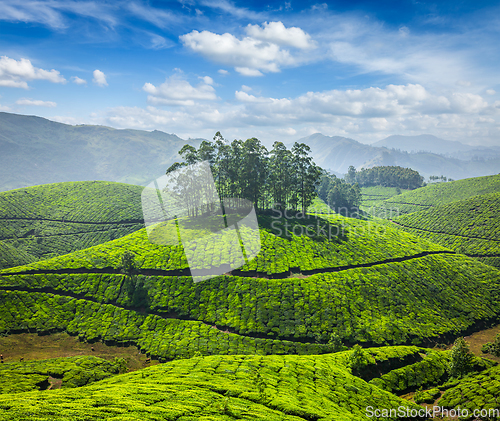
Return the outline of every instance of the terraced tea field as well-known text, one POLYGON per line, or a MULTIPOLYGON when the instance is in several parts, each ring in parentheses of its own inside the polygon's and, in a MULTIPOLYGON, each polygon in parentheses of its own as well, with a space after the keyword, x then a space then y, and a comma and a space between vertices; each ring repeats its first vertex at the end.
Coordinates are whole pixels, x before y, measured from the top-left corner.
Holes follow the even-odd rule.
POLYGON ((0 259, 0 268, 18 265, 20 261, 29 262, 33 260, 44 259, 100 244, 126 235, 144 227, 141 206, 141 195, 142 187, 110 182, 89 181, 91 182, 71 182, 51 184, 18 189, 0 193, 0 247, 4 250, 11 246, 20 252, 17 258, 9 257, 0 259))
POLYGON ((491 193, 500 192, 500 175, 491 175, 493 176, 478 177, 443 183, 432 184, 425 187, 410 191, 386 200, 381 205, 378 213, 380 217, 392 218, 399 215, 431 209, 434 206, 440 206, 467 199, 480 195, 491 193))
POLYGON ((466 255, 478 257, 485 263, 500 267, 500 219, 498 218, 500 206, 500 193, 489 193, 446 205, 436 206, 428 210, 403 215, 392 221, 406 231, 466 255))

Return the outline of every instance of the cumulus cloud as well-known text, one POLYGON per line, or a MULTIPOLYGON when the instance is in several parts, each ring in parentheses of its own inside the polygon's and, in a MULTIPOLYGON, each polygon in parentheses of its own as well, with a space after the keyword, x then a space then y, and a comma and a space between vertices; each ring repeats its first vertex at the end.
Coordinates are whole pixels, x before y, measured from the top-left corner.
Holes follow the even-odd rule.
POLYGON ((74 83, 79 85, 83 85, 87 83, 87 81, 83 79, 76 76, 74 76, 71 78, 73 82, 74 83))
POLYGON ((106 78, 106 75, 101 71, 97 69, 93 71, 93 82, 99 86, 103 87, 108 85, 106 78))
POLYGON ((53 69, 49 71, 39 68, 33 66, 30 60, 23 58, 17 60, 4 56, 0 56, 0 86, 20 88, 28 89, 28 85, 27 81, 36 80, 46 80, 55 83, 65 83, 66 81, 64 77, 60 75, 60 72, 53 69))
POLYGON ((489 95, 495 95, 496 91, 492 89, 488 89, 487 91, 486 89, 486 93, 489 95))
POLYGON ((56 102, 49 101, 35 100, 23 98, 16 101, 16 104, 20 105, 35 106, 39 106, 52 108, 57 106, 56 102))
POLYGON ((240 39, 228 32, 221 35, 208 31, 199 32, 195 30, 179 37, 184 46, 209 59, 226 65, 233 66, 238 73, 247 76, 260 76, 265 72, 279 72, 282 66, 290 66, 299 64, 303 60, 291 54, 289 50, 282 48, 284 46, 289 46, 301 49, 311 49, 314 45, 310 36, 297 27, 287 28, 280 22, 265 23, 262 27, 258 25, 250 25, 245 29, 249 35, 240 39))
POLYGON ((163 83, 157 87, 150 83, 144 83, 143 90, 148 93, 148 102, 156 105, 160 104, 169 105, 194 105, 196 101, 204 101, 217 99, 216 93, 212 85, 214 80, 208 76, 202 77, 202 82, 195 87, 185 80, 177 76, 172 76, 163 83))
POLYGON ((246 28, 246 31, 249 36, 255 39, 272 43, 283 46, 295 47, 301 49, 315 48, 315 44, 312 40, 310 35, 304 32, 301 28, 295 27, 286 28, 282 22, 278 21, 279 22, 265 22, 262 26, 249 24, 246 28))
POLYGON ((228 75, 230 73, 226 70, 224 69, 220 69, 219 68, 218 73, 224 76, 228 75))

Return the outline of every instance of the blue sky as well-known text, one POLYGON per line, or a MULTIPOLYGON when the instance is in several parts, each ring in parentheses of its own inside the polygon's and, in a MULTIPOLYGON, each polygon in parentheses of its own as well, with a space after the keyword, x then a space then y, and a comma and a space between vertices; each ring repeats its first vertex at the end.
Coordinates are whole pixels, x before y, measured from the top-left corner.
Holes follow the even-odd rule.
POLYGON ((227 139, 257 137, 266 142, 277 140, 292 141, 316 132, 349 137, 369 143, 393 134, 414 135, 426 133, 467 143, 500 145, 500 35, 500 7, 497 2, 475 1, 441 1, 436 3, 415 1, 257 2, 236 2, 227 0, 127 1, 0 0, 0 111, 37 115, 70 124, 101 124, 118 128, 155 129, 182 136, 211 138, 218 129, 227 139))

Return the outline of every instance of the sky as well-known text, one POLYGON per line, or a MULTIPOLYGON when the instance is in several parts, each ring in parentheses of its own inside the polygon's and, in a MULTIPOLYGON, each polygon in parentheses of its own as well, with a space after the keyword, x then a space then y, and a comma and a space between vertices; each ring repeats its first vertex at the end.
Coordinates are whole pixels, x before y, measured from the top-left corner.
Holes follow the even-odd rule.
POLYGON ((391 1, 352 0, 327 2, 201 0, 153 1, 0 0, 0 111, 39 116, 69 124, 93 124, 144 130, 159 130, 186 138, 212 138, 218 130, 228 140, 256 137, 269 144, 276 140, 290 142, 317 132, 330 136, 345 136, 368 144, 392 135, 414 135, 427 134, 471 144, 500 145, 500 6, 497 2, 460 0, 432 2, 411 0, 391 1))

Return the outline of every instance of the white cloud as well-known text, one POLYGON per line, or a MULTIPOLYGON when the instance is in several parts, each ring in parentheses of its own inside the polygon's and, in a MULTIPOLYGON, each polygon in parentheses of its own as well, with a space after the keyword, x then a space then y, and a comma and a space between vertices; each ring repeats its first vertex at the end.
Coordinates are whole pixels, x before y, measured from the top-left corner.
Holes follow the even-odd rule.
POLYGON ((242 85, 241 87, 242 91, 247 92, 251 91, 252 89, 252 88, 246 85, 242 85))
POLYGON ((271 102, 274 100, 270 98, 257 97, 246 92, 239 91, 235 91, 235 98, 239 101, 243 102, 254 103, 259 102, 257 103, 267 102, 271 102))
POLYGON ((99 86, 103 87, 108 85, 106 78, 106 75, 101 71, 97 69, 93 71, 93 82, 99 86))
POLYGON ((487 91, 486 89, 486 93, 489 95, 495 95, 496 93, 496 91, 492 89, 488 89, 487 91))
POLYGON ((83 79, 76 76, 74 76, 71 78, 73 82, 74 83, 79 85, 83 85, 87 83, 87 81, 83 79))
POLYGON ((304 32, 301 28, 293 27, 286 28, 281 21, 267 23, 266 21, 262 26, 249 24, 246 28, 247 34, 251 37, 258 40, 265 41, 278 45, 295 47, 301 49, 307 49, 314 48, 315 44, 312 40, 310 35, 304 32))
POLYGON ((229 33, 225 33, 221 35, 207 31, 199 32, 195 30, 179 37, 184 46, 201 55, 211 60, 235 67, 236 71, 245 76, 260 76, 265 72, 279 72, 281 67, 297 65, 305 58, 292 55, 288 50, 281 47, 283 45, 293 46, 302 49, 308 49, 314 46, 309 36, 299 28, 285 28, 281 22, 273 22, 265 23, 263 28, 257 25, 247 27, 247 32, 252 35, 240 39, 229 33))
POLYGON ((471 86, 471 82, 466 80, 460 80, 456 82, 456 85, 464 87, 468 87, 471 86))
POLYGON ((201 80, 207 85, 213 85, 214 82, 212 78, 208 76, 203 76, 205 77, 200 77, 201 80))
POLYGON ((194 105, 196 101, 204 100, 204 101, 217 99, 214 88, 210 85, 214 84, 212 78, 206 76, 202 78, 203 82, 194 87, 187 81, 177 76, 173 76, 166 79, 164 83, 157 87, 150 83, 144 83, 143 90, 148 93, 148 102, 152 104, 179 105, 194 105))
POLYGON ((228 75, 230 73, 226 70, 224 69, 220 69, 219 68, 218 73, 224 76, 228 75))
POLYGON ((68 19, 64 16, 64 12, 87 17, 91 17, 112 26, 116 25, 117 21, 112 12, 113 7, 102 2, 65 0, 61 1, 53 0, 49 1, 33 0, 29 1, 9 0, 3 0, 0 4, 0 20, 19 22, 27 22, 40 23, 55 29, 63 29, 69 27, 68 19))
POLYGON ((174 21, 178 21, 180 18, 180 16, 175 15, 171 12, 156 8, 150 7, 136 2, 132 2, 127 4, 127 8, 133 15, 151 23, 160 28, 165 28, 174 21))
POLYGON ((58 105, 54 102, 50 101, 34 100, 25 98, 23 98, 16 101, 16 104, 20 105, 35 106, 39 106, 51 108, 55 107, 58 105))
POLYGON ((246 20, 250 19, 254 20, 256 19, 260 19, 262 15, 259 13, 246 8, 241 8, 234 5, 233 3, 226 0, 202 0, 201 3, 203 5, 211 8, 218 9, 237 18, 242 18, 246 20))
MULTIPOLYGON (((355 90, 334 90, 319 92, 309 92, 293 98, 274 98, 252 95, 242 90, 235 92, 236 102, 203 101, 193 98, 198 87, 193 87, 186 82, 176 87, 174 82, 167 80, 163 89, 165 98, 160 97, 160 89, 146 83, 144 90, 156 93, 157 103, 179 104, 183 106, 164 110, 151 106, 145 108, 133 107, 119 107, 111 109, 95 124, 109 124, 115 127, 130 127, 148 130, 157 129, 174 132, 185 139, 189 136, 210 138, 219 129, 228 139, 234 135, 239 138, 256 136, 264 140, 292 140, 318 131, 324 134, 350 137, 363 141, 373 141, 392 134, 414 134, 431 133, 444 138, 455 140, 473 139, 486 142, 500 137, 500 101, 490 104, 478 95, 467 93, 436 94, 417 84, 389 85, 383 88, 371 88, 355 90), (178 94, 174 96, 172 89, 177 90, 178 94)), ((214 92, 207 97, 213 99, 214 92)))
POLYGON ((24 58, 17 60, 4 56, 0 56, 0 86, 12 87, 28 89, 28 85, 27 81, 34 80, 47 80, 54 83, 64 83, 66 82, 65 78, 60 75, 59 71, 53 70, 48 71, 43 69, 34 67, 30 60, 24 58))
POLYGON ((146 47, 149 48, 157 50, 168 48, 170 48, 174 46, 173 42, 159 35, 152 33, 148 33, 148 34, 150 38, 150 45, 146 47))
POLYGON ((256 77, 263 76, 263 73, 256 69, 252 69, 247 67, 235 67, 235 70, 239 73, 244 76, 256 77))
POLYGON ((403 37, 407 37, 410 33, 409 27, 403 26, 401 27, 400 27, 398 31, 400 36, 403 37))

